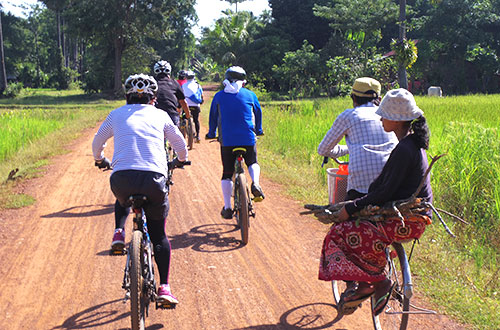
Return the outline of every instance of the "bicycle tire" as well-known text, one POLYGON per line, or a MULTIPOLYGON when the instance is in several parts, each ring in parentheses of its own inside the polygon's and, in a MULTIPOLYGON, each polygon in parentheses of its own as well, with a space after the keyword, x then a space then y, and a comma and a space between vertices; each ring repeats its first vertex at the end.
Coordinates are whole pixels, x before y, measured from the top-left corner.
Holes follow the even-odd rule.
POLYGON ((238 174, 236 179, 238 182, 237 192, 238 200, 238 204, 239 204, 237 209, 238 223, 240 227, 241 235, 241 240, 244 246, 248 243, 249 231, 249 209, 248 205, 249 203, 246 176, 242 173, 238 174))
POLYGON ((337 308, 338 306, 340 301, 340 297, 342 293, 346 290, 346 282, 341 280, 335 280, 331 281, 333 297, 334 297, 334 301, 336 305, 337 308))
POLYGON ((187 142, 189 150, 191 150, 193 147, 194 139, 193 124, 192 119, 191 117, 188 121, 187 128, 187 142))
MULTIPOLYGON (((407 329, 409 319, 410 301, 411 294, 404 294, 404 288, 405 284, 411 286, 411 275, 407 257, 403 247, 400 243, 398 247, 394 246, 398 256, 397 258, 389 258, 388 267, 390 267, 389 272, 389 277, 393 283, 396 283, 391 295, 389 302, 384 310, 377 317, 372 313, 372 318, 375 330, 389 330, 396 329, 403 330, 407 329)), ((373 295, 371 298, 372 310, 375 303, 375 299, 373 295)))
POLYGON ((145 330, 145 312, 146 308, 143 290, 144 284, 144 280, 142 275, 143 253, 142 242, 143 236, 142 232, 138 230, 133 230, 132 239, 130 245, 130 290, 131 312, 131 330, 145 330))

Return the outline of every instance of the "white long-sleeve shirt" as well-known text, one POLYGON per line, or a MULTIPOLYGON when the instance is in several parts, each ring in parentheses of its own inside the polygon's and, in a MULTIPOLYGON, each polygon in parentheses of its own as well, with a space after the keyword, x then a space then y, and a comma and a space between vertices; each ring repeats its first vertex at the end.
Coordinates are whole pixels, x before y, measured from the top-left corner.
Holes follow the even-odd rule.
POLYGON ((157 172, 167 176, 167 164, 165 146, 165 138, 169 140, 180 161, 187 160, 188 153, 186 143, 179 129, 175 126, 167 113, 148 104, 128 104, 112 111, 103 122, 95 136, 92 145, 94 159, 99 160, 104 159, 104 149, 109 138, 114 137, 114 150, 112 162, 113 172, 124 170, 137 170, 157 172))
POLYGON ((370 102, 352 109, 347 109, 338 116, 318 147, 318 153, 323 156, 337 158, 349 153, 349 163, 348 190, 354 189, 359 192, 367 194, 369 185, 373 182, 380 173, 388 158, 391 152, 398 142, 397 138, 393 132, 388 133, 384 131, 380 118, 381 117, 374 112, 379 108, 370 102), (338 144, 345 135, 346 146, 338 144))

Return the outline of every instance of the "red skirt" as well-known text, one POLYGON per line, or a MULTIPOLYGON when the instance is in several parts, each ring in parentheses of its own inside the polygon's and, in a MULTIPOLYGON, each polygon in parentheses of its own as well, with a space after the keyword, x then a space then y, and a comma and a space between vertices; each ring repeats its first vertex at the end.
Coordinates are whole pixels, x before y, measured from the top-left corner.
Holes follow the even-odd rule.
POLYGON ((343 222, 332 226, 324 240, 321 255, 319 271, 319 279, 327 281, 337 280, 374 282, 384 280, 386 276, 385 272, 386 262, 385 248, 394 242, 400 242, 421 238, 426 226, 432 222, 429 217, 422 215, 406 216, 404 225, 398 218, 392 218, 382 222, 359 221, 355 220, 343 222))

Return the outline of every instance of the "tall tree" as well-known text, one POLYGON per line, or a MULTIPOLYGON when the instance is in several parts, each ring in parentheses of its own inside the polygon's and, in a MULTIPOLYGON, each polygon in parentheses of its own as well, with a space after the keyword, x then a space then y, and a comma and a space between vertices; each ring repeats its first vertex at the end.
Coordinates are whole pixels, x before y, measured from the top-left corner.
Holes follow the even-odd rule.
MULTIPOLYGON (((406 38, 406 0, 399 0, 400 9, 399 10, 399 36, 398 41, 401 43, 405 42, 406 38)), ((407 76, 406 67, 404 63, 399 63, 398 74, 398 82, 400 87, 403 88, 408 89, 408 83, 407 76)))
POLYGON ((191 17, 183 17, 179 14, 182 8, 189 7, 194 7, 195 0, 83 0, 73 2, 68 7, 67 13, 69 18, 68 23, 73 24, 78 30, 80 35, 84 36, 93 44, 99 43, 112 45, 114 74, 113 81, 113 90, 117 93, 121 92, 122 76, 122 57, 127 47, 144 44, 147 38, 167 38, 175 31, 172 27, 177 20, 187 20, 191 17))
POLYGON ((0 94, 4 93, 3 92, 7 87, 7 80, 5 64, 4 47, 3 40, 2 23, 1 16, 3 15, 2 4, 0 4, 0 63, 0 94))
POLYGON ((231 4, 235 4, 236 8, 235 6, 235 12, 238 13, 238 3, 242 3, 248 1, 253 1, 251 0, 219 0, 221 1, 225 1, 230 3, 231 4))

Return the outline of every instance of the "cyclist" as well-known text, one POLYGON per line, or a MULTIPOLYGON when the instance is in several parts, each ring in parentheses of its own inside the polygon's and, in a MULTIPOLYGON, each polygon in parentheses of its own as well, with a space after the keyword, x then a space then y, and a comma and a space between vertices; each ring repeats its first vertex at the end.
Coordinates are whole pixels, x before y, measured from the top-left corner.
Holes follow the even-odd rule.
POLYGON ((322 249, 319 274, 319 279, 327 281, 335 280, 356 281, 356 285, 347 288, 341 297, 340 306, 346 308, 352 313, 364 299, 374 295, 376 301, 373 312, 376 316, 384 309, 389 299, 392 288, 391 282, 384 273, 386 262, 385 248, 396 241, 405 241, 420 238, 430 221, 431 211, 425 211, 405 217, 404 223, 398 217, 386 219, 382 222, 373 222, 366 220, 347 221, 352 214, 368 205, 383 205, 388 202, 409 198, 416 191, 423 179, 424 182, 422 189, 418 192, 417 196, 432 203, 432 192, 429 175, 424 179, 428 165, 426 150, 429 145, 429 130, 422 110, 418 107, 412 94, 405 89, 396 89, 388 92, 383 99, 377 111, 382 118, 384 130, 388 132, 394 132, 399 142, 390 155, 381 173, 370 186, 368 194, 346 204, 339 212, 339 220, 343 221, 333 226, 325 238, 322 249))
POLYGON ((380 102, 381 86, 377 80, 367 77, 355 79, 350 96, 353 102, 353 108, 347 109, 338 116, 318 147, 318 153, 323 156, 337 158, 349 153, 349 167, 347 200, 351 200, 367 193, 369 185, 380 173, 392 150, 397 144, 396 136, 391 132, 385 132, 380 121, 380 117, 376 112, 380 102), (344 136, 346 145, 338 144, 344 136))
POLYGON ((195 127, 196 135, 194 140, 198 143, 200 142, 199 135, 200 130, 199 115, 201 110, 200 106, 203 102, 203 92, 202 88, 199 83, 195 79, 195 73, 189 69, 186 73, 187 82, 182 85, 183 91, 192 116, 195 127))
POLYGON ((186 75, 186 70, 180 70, 178 74, 178 78, 177 81, 181 86, 185 83, 187 82, 186 75))
POLYGON ((211 139, 216 138, 216 131, 218 131, 221 148, 221 154, 223 169, 221 184, 224 202, 224 206, 221 211, 221 216, 226 219, 231 219, 233 212, 231 205, 231 196, 233 188, 232 179, 236 157, 231 150, 236 147, 242 147, 246 149, 244 157, 252 181, 251 190, 253 196, 261 200, 265 197, 259 183, 260 167, 257 161, 256 135, 263 135, 262 122, 262 110, 256 94, 244 87, 246 83, 246 72, 240 66, 233 66, 227 69, 223 83, 224 89, 215 94, 211 103, 209 118, 209 130, 205 137, 211 139))
POLYGON ((178 156, 174 163, 178 166, 182 166, 183 162, 187 160, 188 152, 184 138, 167 114, 153 106, 158 87, 157 83, 153 77, 142 74, 128 76, 124 84, 127 104, 111 112, 104 121, 95 136, 92 145, 93 154, 96 166, 102 169, 113 167, 113 171, 110 178, 111 189, 116 198, 115 209, 115 230, 112 243, 112 250, 119 250, 124 248, 125 236, 124 228, 126 219, 130 209, 129 195, 142 194, 147 196, 149 202, 143 207, 147 217, 149 234, 154 247, 154 256, 158 267, 160 279, 160 286, 158 290, 158 298, 173 304, 179 303, 171 292, 168 282, 171 249, 169 241, 165 233, 165 224, 169 209, 169 203, 166 191, 167 162, 163 139, 167 138, 171 143, 178 156), (103 155, 107 140, 114 136, 114 150, 112 163, 103 155))
POLYGON ((181 110, 176 107, 180 104, 185 113, 187 118, 190 118, 190 114, 182 88, 176 80, 170 78, 171 71, 171 67, 170 63, 164 60, 161 60, 154 64, 154 72, 156 76, 158 85, 158 89, 155 107, 165 111, 168 113, 175 125, 179 127, 180 123, 180 116, 181 110))

